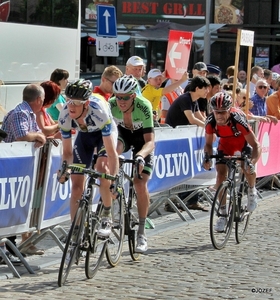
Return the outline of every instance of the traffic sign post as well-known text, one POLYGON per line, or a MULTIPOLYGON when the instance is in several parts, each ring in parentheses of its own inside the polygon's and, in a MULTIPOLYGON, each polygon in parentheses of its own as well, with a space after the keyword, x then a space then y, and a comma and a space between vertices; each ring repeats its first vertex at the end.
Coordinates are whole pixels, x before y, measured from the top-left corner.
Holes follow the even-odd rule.
POLYGON ((117 30, 116 15, 116 11, 114 6, 97 5, 97 34, 95 35, 102 37, 117 37, 117 30))
POLYGON ((119 57, 119 52, 118 39, 116 38, 109 38, 97 37, 96 40, 96 55, 99 56, 119 57))
POLYGON ((177 31, 171 30, 169 32, 168 44, 165 64, 166 68, 166 73, 167 77, 174 79, 181 79, 183 73, 187 71, 193 36, 192 32, 177 31))

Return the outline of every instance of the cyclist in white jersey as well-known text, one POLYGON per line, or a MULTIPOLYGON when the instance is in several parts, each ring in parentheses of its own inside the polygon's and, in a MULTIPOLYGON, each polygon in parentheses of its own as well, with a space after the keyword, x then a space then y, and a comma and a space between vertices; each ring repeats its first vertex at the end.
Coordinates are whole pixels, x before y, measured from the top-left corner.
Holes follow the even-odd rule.
MULTIPOLYGON (((68 164, 73 163, 89 167, 92 163, 94 151, 96 148, 97 158, 95 166, 97 171, 115 176, 118 171, 118 155, 116 151, 117 129, 112 117, 108 104, 101 99, 92 96, 92 85, 90 81, 81 79, 73 83, 68 84, 65 90, 67 101, 60 113, 58 123, 61 131, 63 151, 62 160, 66 160, 68 164), (72 147, 72 129, 78 130, 78 134, 75 140, 74 147, 72 147)), ((100 179, 100 192, 104 207, 101 222, 101 226, 98 231, 99 236, 109 236, 112 224, 111 213, 112 196, 110 190, 111 182, 105 179, 100 179)), ((71 176, 72 186, 70 204, 71 219, 73 220, 78 207, 78 203, 83 191, 85 178, 83 174, 76 172, 72 172, 71 176)), ((58 172, 59 182, 64 183, 69 177, 69 172, 63 175, 58 172)))

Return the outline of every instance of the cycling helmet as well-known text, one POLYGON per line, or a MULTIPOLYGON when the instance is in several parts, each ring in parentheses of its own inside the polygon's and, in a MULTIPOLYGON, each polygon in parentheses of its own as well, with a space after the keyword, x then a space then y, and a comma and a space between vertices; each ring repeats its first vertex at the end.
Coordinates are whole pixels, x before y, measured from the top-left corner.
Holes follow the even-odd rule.
POLYGON ((92 92, 92 85, 91 81, 82 79, 79 79, 79 80, 73 83, 69 83, 66 88, 65 90, 65 94, 68 98, 72 99, 83 100, 83 101, 88 99, 91 96, 92 92))
POLYGON ((211 98, 210 103, 211 106, 213 110, 228 110, 232 105, 232 99, 230 95, 228 93, 224 92, 218 92, 211 98))
POLYGON ((124 75, 116 80, 113 85, 113 92, 116 94, 124 94, 131 93, 131 94, 135 92, 137 88, 138 84, 136 79, 131 75, 124 75))

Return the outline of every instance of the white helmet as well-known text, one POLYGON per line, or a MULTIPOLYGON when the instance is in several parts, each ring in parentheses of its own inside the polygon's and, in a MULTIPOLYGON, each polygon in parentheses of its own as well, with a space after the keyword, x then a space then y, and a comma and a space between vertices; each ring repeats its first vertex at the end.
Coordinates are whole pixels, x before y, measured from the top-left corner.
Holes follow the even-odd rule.
POLYGON ((135 92, 137 88, 138 84, 136 79, 131 75, 124 75, 116 80, 113 85, 113 92, 116 94, 126 94, 131 93, 131 94, 135 92))

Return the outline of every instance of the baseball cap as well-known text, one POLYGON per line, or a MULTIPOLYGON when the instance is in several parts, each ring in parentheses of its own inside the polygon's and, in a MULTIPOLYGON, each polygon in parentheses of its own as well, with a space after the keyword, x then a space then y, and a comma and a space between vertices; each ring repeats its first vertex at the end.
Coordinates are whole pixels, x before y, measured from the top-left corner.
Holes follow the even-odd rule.
POLYGON ((147 78, 154 78, 158 76, 162 76, 162 72, 158 69, 151 69, 148 73, 147 78))
POLYGON ((144 66, 144 62, 142 58, 138 56, 133 56, 131 57, 127 60, 127 61, 126 65, 139 66, 144 66))
POLYGON ((209 72, 208 71, 206 64, 203 62, 198 62, 194 65, 193 69, 196 70, 201 71, 205 71, 209 72))
POLYGON ((208 72, 213 74, 220 75, 221 71, 221 70, 218 66, 211 64, 207 64, 206 67, 207 65, 208 72))
POLYGON ((275 80, 280 77, 280 75, 278 73, 274 72, 272 74, 272 80, 275 80))

